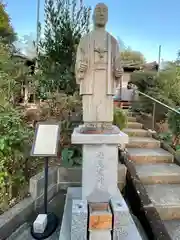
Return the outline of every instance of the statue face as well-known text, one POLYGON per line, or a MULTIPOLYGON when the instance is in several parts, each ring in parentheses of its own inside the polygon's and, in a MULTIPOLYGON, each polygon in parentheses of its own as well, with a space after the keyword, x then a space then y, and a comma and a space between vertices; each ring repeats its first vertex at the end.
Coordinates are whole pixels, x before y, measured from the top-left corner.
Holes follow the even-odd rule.
POLYGON ((96 6, 94 12, 94 24, 97 26, 101 27, 105 26, 108 20, 108 9, 106 5, 104 4, 99 4, 97 5, 96 6))

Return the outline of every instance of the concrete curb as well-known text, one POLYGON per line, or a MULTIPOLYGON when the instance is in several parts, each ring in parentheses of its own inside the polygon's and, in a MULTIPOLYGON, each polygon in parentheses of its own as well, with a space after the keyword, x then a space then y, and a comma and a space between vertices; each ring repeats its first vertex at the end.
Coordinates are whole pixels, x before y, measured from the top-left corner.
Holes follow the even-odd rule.
POLYGON ((13 231, 15 231, 19 226, 25 222, 32 213, 34 209, 34 200, 30 197, 28 197, 23 200, 7 211, 4 214, 0 215, 0 238, 1 240, 5 239, 11 235, 13 231))

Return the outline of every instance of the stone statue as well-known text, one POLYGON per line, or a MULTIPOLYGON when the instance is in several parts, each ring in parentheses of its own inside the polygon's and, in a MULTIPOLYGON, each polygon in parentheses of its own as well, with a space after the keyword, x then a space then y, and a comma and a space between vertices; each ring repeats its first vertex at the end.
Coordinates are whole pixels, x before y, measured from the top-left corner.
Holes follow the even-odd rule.
POLYGON ((118 43, 114 37, 108 33, 105 29, 106 24, 108 20, 108 9, 106 5, 102 3, 96 5, 93 16, 94 24, 94 30, 93 30, 81 39, 78 47, 76 59, 76 80, 77 84, 80 84, 80 95, 82 95, 83 103, 83 120, 85 125, 91 125, 103 124, 112 125, 113 117, 113 96, 115 93, 116 86, 118 85, 122 76, 122 70, 120 60, 120 55, 118 43))

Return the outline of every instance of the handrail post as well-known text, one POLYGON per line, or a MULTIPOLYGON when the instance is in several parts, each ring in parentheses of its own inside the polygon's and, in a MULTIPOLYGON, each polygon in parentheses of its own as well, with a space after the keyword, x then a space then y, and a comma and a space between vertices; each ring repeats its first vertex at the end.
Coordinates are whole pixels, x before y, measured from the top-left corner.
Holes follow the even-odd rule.
POLYGON ((154 130, 155 126, 155 118, 156 106, 156 102, 153 102, 153 108, 152 121, 152 130, 154 130))

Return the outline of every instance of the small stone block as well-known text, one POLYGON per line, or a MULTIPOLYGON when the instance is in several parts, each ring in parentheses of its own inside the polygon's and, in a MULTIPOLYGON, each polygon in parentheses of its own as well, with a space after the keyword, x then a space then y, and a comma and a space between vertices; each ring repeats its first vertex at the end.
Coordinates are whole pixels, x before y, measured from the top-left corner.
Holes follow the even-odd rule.
POLYGON ((90 231, 89 236, 89 240, 102 240, 100 239, 105 240, 109 240, 113 239, 111 237, 111 231, 109 230, 97 230, 93 231, 90 231))
POLYGON ((72 203, 72 212, 71 229, 71 240, 87 240, 87 234, 88 216, 88 205, 86 200, 73 200, 72 203))
MULTIPOLYGON (((90 212, 89 221, 89 230, 97 230, 95 229, 102 230, 111 230, 112 228, 112 214, 110 209, 109 206, 105 209, 107 210, 99 210, 93 211, 90 204, 89 209, 89 214, 90 212)), ((103 202, 102 207, 100 207, 100 203, 98 207, 102 208, 107 206, 106 204, 105 206, 103 202)))
POLYGON ((129 236, 128 231, 128 226, 123 226, 125 227, 119 227, 119 229, 114 231, 113 232, 113 240, 126 240, 127 239, 128 240, 128 234, 129 236))
POLYGON ((33 224, 33 229, 35 233, 43 233, 47 225, 47 214, 39 214, 33 224))
POLYGON ((135 224, 133 225, 122 226, 117 230, 113 230, 112 236, 113 234, 112 240, 140 240, 145 239, 147 238, 142 238, 140 234, 139 233, 138 229, 137 229, 135 224))
POLYGON ((113 225, 114 229, 117 229, 121 227, 121 226, 125 226, 130 224, 134 224, 134 223, 128 208, 125 202, 120 200, 115 199, 111 199, 111 204, 114 218, 113 218, 114 220, 113 225))

